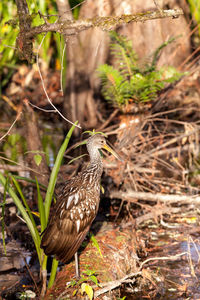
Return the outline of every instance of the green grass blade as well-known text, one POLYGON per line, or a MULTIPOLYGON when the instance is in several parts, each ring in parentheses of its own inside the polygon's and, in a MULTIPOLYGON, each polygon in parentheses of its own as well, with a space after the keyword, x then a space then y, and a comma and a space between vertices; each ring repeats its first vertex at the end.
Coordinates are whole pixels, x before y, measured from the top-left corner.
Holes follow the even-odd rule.
POLYGON ((3 201, 2 206, 2 222, 1 220, 2 228, 2 234, 3 246, 5 255, 7 255, 6 249, 5 236, 5 223, 4 219, 5 215, 5 209, 6 197, 6 193, 8 188, 8 184, 9 182, 8 177, 6 177, 6 181, 4 189, 3 201))
MULTIPOLYGON (((8 192, 21 214, 27 225, 29 229, 36 247, 37 252, 39 260, 41 261, 41 252, 39 238, 40 240, 39 232, 38 234, 37 227, 35 231, 35 228, 25 208, 21 202, 19 198, 15 192, 11 187, 8 187, 8 192)), ((4 187, 5 189, 6 183, 6 179, 2 173, 0 171, 0 181, 1 183, 4 187)))
POLYGON ((54 258, 52 263, 51 272, 49 280, 48 287, 49 288, 53 285, 56 275, 57 268, 58 266, 58 261, 54 258))
MULTIPOLYGON (((75 127, 75 125, 73 125, 69 131, 62 145, 61 146, 56 159, 55 164, 52 170, 50 178, 45 199, 45 210, 46 220, 48 220, 51 203, 54 191, 58 173, 59 171, 62 160, 67 147, 72 134, 75 127)), ((79 122, 77 121, 74 123, 76 124, 79 122)))
MULTIPOLYGON (((14 178, 17 179, 30 183, 32 183, 36 185, 36 180, 34 180, 30 178, 25 177, 16 175, 13 175, 14 178)), ((46 192, 47 188, 45 185, 44 185, 40 183, 39 184, 40 190, 41 188, 44 189, 46 192)))
MULTIPOLYGON (((41 240, 40 235, 37 228, 34 218, 32 213, 24 196, 19 184, 13 176, 11 174, 11 177, 16 188, 21 198, 28 213, 29 217, 34 229, 36 240, 37 241, 33 241, 36 243, 37 247, 36 247, 38 250, 39 251, 38 254, 41 255, 40 244, 41 240)), ((40 257, 39 258, 40 260, 40 257)))
POLYGON ((34 218, 31 211, 25 198, 19 184, 16 180, 12 175, 10 175, 11 179, 12 179, 15 186, 21 198, 28 213, 30 219, 33 225, 38 239, 38 243, 40 243, 40 238, 34 218))
POLYGON ((83 154, 74 158, 68 162, 68 165, 77 160, 85 156, 87 156, 87 154, 83 154))
POLYGON ((37 178, 35 177, 37 189, 37 194, 38 204, 38 208, 40 216, 41 230, 42 233, 46 227, 47 223, 46 225, 46 219, 44 205, 40 190, 39 184, 37 178))
POLYGON ((92 234, 90 238, 90 239, 92 242, 94 246, 95 246, 99 253, 102 259, 103 257, 101 250, 97 241, 93 234, 92 234))
MULTIPOLYGON (((45 200, 45 212, 46 220, 48 220, 49 216, 50 208, 52 200, 56 182, 58 173, 59 171, 62 160, 67 147, 75 126, 73 125, 69 131, 63 143, 60 148, 59 152, 58 152, 54 166, 51 173, 50 179, 47 190, 45 200)), ((58 265, 58 261, 54 258, 52 262, 51 274, 49 279, 48 288, 49 288, 53 285, 56 275, 58 265)), ((43 271, 46 267, 46 262, 47 258, 45 255, 42 267, 43 271)), ((77 121, 74 123, 76 124, 79 122, 77 121)))

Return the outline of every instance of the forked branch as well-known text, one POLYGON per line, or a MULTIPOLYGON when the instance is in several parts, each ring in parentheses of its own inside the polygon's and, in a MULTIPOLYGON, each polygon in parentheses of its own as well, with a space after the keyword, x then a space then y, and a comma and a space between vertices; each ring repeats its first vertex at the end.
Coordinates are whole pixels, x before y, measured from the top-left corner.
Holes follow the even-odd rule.
POLYGON ((16 0, 17 7, 19 19, 19 23, 20 31, 17 40, 17 46, 22 58, 27 60, 31 62, 33 57, 32 50, 32 42, 34 37, 39 34, 49 32, 57 32, 65 36, 75 35, 84 30, 91 28, 97 27, 103 30, 108 31, 115 30, 118 26, 126 24, 133 22, 144 22, 148 20, 171 17, 172 18, 176 18, 183 14, 182 9, 158 10, 154 11, 150 11, 143 13, 139 13, 131 15, 112 16, 104 17, 100 17, 98 16, 90 19, 70 20, 66 20, 61 16, 58 15, 58 20, 54 23, 49 23, 47 20, 43 25, 31 27, 31 20, 32 18, 29 12, 26 0, 16 0))

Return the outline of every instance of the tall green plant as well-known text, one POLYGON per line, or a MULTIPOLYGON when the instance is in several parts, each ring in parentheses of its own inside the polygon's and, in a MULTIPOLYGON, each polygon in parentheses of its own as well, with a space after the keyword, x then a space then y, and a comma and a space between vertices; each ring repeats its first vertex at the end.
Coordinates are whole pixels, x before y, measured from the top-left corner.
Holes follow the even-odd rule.
POLYGON ((183 74, 179 73, 174 67, 165 67, 158 69, 155 67, 161 50, 175 39, 173 38, 162 44, 154 53, 150 62, 143 66, 138 63, 137 55, 132 48, 131 42, 125 37, 118 35, 115 31, 111 33, 112 40, 111 49, 111 53, 114 57, 115 67, 107 64, 102 65, 97 69, 102 82, 102 93, 105 99, 111 102, 113 105, 123 109, 128 103, 131 100, 137 103, 142 102, 146 102, 155 99, 158 93, 165 85, 179 79, 183 74))
MULTIPOLYGON (((1 87, 7 84, 14 71, 19 67, 15 64, 19 61, 15 49, 16 39, 19 32, 19 28, 17 11, 16 2, 13 0, 2 0, 0 3, 0 70, 3 74, 2 79, 0 86, 0 95, 1 93, 1 87)), ((48 22, 51 23, 55 22, 58 18, 57 4, 55 0, 51 1, 37 0, 27 0, 27 2, 32 21, 32 26, 38 26, 46 23, 44 19, 48 15, 48 22), (41 15, 46 16, 43 18, 41 15)), ((45 64, 46 67, 49 67, 51 61, 54 61, 57 68, 60 69, 63 50, 64 44, 64 39, 57 33, 48 33, 43 41, 41 49, 39 54, 45 64), (52 45, 56 45, 56 51, 52 48, 52 45), (54 60, 51 60, 53 56, 54 60)), ((42 40, 44 35, 40 34, 35 38, 36 49, 37 49, 42 40)), ((66 56, 64 56, 63 63, 64 69, 66 64, 66 56)))
POLYGON ((0 86, 0 96, 2 92, 1 88, 8 82, 14 71, 17 68, 15 64, 17 60, 15 54, 15 46, 16 38, 18 34, 19 31, 17 27, 14 23, 10 24, 7 23, 12 17, 16 19, 16 5, 14 1, 15 0, 9 1, 4 0, 0 1, 0 73, 2 73, 3 66, 7 68, 6 75, 4 78, 2 75, 0 86))
MULTIPOLYGON (((8 185, 8 180, 0 171, 0 182, 11 196, 20 213, 26 224, 30 232, 34 242, 36 249, 38 257, 39 262, 41 267, 41 272, 43 275, 43 287, 46 287, 47 261, 47 257, 44 253, 40 246, 41 240, 40 233, 35 222, 33 215, 24 196, 19 184, 13 175, 8 176, 12 181, 19 195, 18 196, 14 188, 8 185)), ((49 183, 47 189, 45 200, 44 203, 41 195, 40 190, 39 184, 36 177, 36 182, 38 197, 38 202, 39 218, 42 232, 45 229, 48 221, 49 213, 52 200, 57 177, 63 157, 75 126, 72 126, 67 135, 59 151, 56 159, 55 164, 52 170, 49 183)), ((54 258, 52 263, 52 267, 51 274, 48 286, 51 287, 55 279, 56 272, 58 264, 58 261, 54 258)))
POLYGON ((199 35, 200 38, 200 1, 198 0, 188 0, 189 5, 190 9, 192 15, 196 21, 199 27, 198 31, 199 35))

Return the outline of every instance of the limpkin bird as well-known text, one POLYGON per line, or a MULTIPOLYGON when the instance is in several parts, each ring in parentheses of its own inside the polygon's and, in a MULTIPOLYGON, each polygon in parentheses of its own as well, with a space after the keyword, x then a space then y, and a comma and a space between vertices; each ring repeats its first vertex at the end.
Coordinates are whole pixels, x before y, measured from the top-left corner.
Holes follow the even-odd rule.
MULTIPOLYGON (((66 263, 75 255, 86 235, 97 213, 100 199, 100 182, 103 169, 103 165, 99 149, 105 149, 118 158, 117 154, 106 144, 105 137, 100 134, 95 134, 88 139, 87 144, 87 148, 90 158, 90 162, 87 168, 71 179, 64 184, 58 197, 53 212, 50 217, 47 227, 43 233, 41 243, 41 248, 43 248, 46 255, 54 255, 61 262, 66 263)), ((76 276, 77 274, 77 268, 76 270, 76 276)))

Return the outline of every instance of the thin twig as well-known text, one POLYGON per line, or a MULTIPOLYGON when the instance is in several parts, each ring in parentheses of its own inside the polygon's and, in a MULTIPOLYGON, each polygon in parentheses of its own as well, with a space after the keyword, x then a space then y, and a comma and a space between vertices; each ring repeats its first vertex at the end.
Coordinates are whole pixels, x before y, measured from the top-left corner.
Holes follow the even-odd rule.
POLYGON ((161 14, 162 14, 162 10, 157 1, 158 0, 153 0, 155 5, 161 14))
POLYGON ((197 127, 193 130, 191 130, 191 131, 178 136, 179 137, 176 137, 172 139, 171 139, 165 143, 146 153, 148 156, 153 154, 158 151, 158 150, 168 146, 171 144, 173 144, 180 140, 181 140, 185 137, 188 137, 193 134, 199 131, 200 129, 199 127, 197 127))
POLYGON ((86 2, 88 0, 83 0, 85 1, 82 1, 74 6, 70 9, 71 11, 76 8, 80 6, 86 2))
POLYGON ((151 261, 160 260, 175 260, 181 256, 186 255, 189 253, 187 252, 183 252, 181 253, 180 253, 176 255, 164 257, 155 257, 149 258, 142 262, 140 266, 140 270, 143 268, 144 264, 145 264, 151 261))
POLYGON ((59 90, 63 93, 61 94, 64 95, 63 88, 63 80, 62 82, 63 71, 64 67, 63 69, 64 58, 66 47, 66 43, 65 43, 62 53, 61 64, 61 68, 60 79, 60 83, 61 89, 59 90))
MULTIPOLYGON (((149 120, 153 119, 154 121, 155 117, 162 116, 173 113, 181 111, 188 111, 188 108, 180 107, 181 108, 177 108, 165 111, 159 112, 157 112, 153 114, 148 115, 145 119, 145 120, 149 120)), ((198 108, 194 107, 191 106, 190 109, 192 109, 192 108, 196 110, 198 110, 198 108)), ((170 119, 163 119, 163 121, 170 121, 170 119)))
POLYGON ((193 263, 192 264, 191 249, 189 238, 188 236, 187 246, 188 250, 188 254, 187 252, 188 255, 188 259, 190 267, 191 273, 192 276, 195 277, 196 277, 196 276, 193 263))
POLYGON ((1 95, 2 99, 6 102, 7 102, 10 107, 15 111, 18 112, 18 107, 15 105, 13 103, 10 99, 10 98, 4 95, 1 95))
MULTIPOLYGON (((182 211, 182 209, 181 208, 173 207, 174 208, 170 207, 167 206, 167 207, 160 208, 152 211, 152 212, 147 213, 141 216, 136 218, 135 221, 135 226, 137 227, 142 223, 148 220, 152 219, 156 219, 158 217, 163 215, 164 214, 172 214, 172 213, 176 214, 182 211)), ((141 203, 137 203, 137 201, 135 201, 135 203, 140 205, 141 207, 141 203)), ((163 222, 161 221, 160 221, 161 223, 163 222)), ((162 223, 161 225, 163 225, 162 223)))
POLYGON ((28 170, 33 172, 42 176, 45 176, 45 174, 42 174, 35 170, 29 167, 25 166, 21 166, 21 164, 14 161, 10 159, 6 158, 2 156, 0 156, 0 159, 10 162, 17 165, 18 166, 22 167, 24 170, 28 170))
POLYGON ((187 66, 186 70, 190 70, 191 66, 192 61, 191 60, 191 59, 195 54, 199 52, 200 48, 200 46, 198 47, 188 56, 187 57, 180 66, 180 68, 188 62, 188 61, 191 61, 191 62, 189 65, 190 66, 187 66))
POLYGON ((193 243, 195 249, 198 256, 198 264, 200 260, 200 255, 199 250, 196 244, 190 235, 188 238, 189 241, 193 243))
MULTIPOLYGON (((113 281, 108 282, 104 284, 101 284, 101 286, 105 286, 104 285, 106 286, 104 287, 103 288, 96 291, 95 290, 94 296, 95 298, 101 295, 102 294, 103 294, 116 288, 122 284, 123 283, 127 282, 127 279, 129 283, 130 281, 129 279, 132 277, 135 277, 142 274, 141 272, 134 272, 132 273, 128 275, 127 275, 121 279, 113 281)), ((131 280, 132 283, 134 281, 132 280, 131 280)))
POLYGON ((24 171, 26 167, 24 166, 20 166, 22 165, 17 166, 5 164, 0 164, 0 170, 5 170, 9 171, 16 172, 24 171))
POLYGON ((119 109, 115 109, 112 113, 107 120, 107 121, 104 122, 97 130, 97 131, 101 131, 102 130, 106 127, 107 127, 107 126, 113 119, 117 114, 119 111, 119 109))
POLYGON ((12 46, 4 44, 2 44, 3 47, 10 48, 14 50, 17 50, 17 47, 12 46))
POLYGON ((38 69, 39 75, 41 79, 43 89, 47 99, 50 104, 61 117, 66 121, 75 126, 79 128, 81 128, 80 125, 77 125, 72 122, 63 116, 63 114, 57 109, 55 105, 54 105, 49 97, 45 87, 43 78, 40 70, 39 63, 39 52, 44 40, 46 36, 46 34, 45 34, 38 48, 37 54, 36 57, 36 61, 38 69))
MULTIPOLYGON (((37 284, 35 279, 31 271, 29 266, 26 261, 26 259, 23 254, 21 250, 20 253, 23 257, 24 262, 27 270, 29 274, 29 275, 31 278, 34 284, 35 288, 36 289, 38 294, 40 293, 40 291, 37 284)), ((19 250, 21 249, 19 248, 18 248, 19 250)))
POLYGON ((29 101, 27 102, 33 107, 44 112, 49 112, 56 113, 56 112, 55 108, 54 110, 49 110, 41 108, 36 105, 35 105, 29 101))
POLYGON ((22 113, 21 111, 17 114, 16 118, 8 130, 0 139, 0 141, 4 139, 7 135, 9 135, 16 122, 17 122, 20 117, 22 113))

